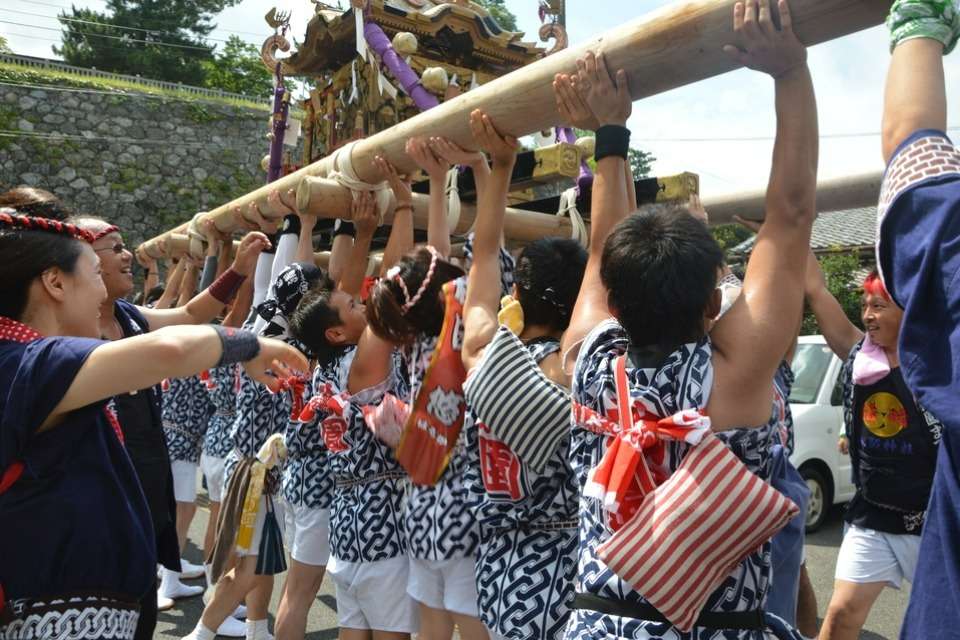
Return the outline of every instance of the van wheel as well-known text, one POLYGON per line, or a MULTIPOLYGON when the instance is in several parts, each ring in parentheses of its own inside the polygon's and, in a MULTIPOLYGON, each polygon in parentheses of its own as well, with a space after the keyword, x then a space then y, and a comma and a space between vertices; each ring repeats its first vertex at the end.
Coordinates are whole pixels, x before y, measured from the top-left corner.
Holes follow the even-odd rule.
POLYGON ((805 532, 810 533, 817 531, 823 524, 827 518, 832 501, 832 495, 831 486, 821 471, 816 466, 804 465, 799 471, 806 483, 811 495, 809 501, 805 524, 805 532))

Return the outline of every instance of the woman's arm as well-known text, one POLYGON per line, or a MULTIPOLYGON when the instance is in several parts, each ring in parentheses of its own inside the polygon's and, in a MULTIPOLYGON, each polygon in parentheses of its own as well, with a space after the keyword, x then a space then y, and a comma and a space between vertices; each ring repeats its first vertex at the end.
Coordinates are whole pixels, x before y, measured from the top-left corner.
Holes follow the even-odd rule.
POLYGON ((196 292, 198 281, 198 267, 192 258, 183 257, 183 260, 188 260, 187 266, 183 274, 180 286, 180 291, 177 306, 183 306, 187 304, 196 292))
POLYGON ((429 175, 430 193, 428 227, 427 233, 429 245, 434 247, 444 259, 448 259, 450 252, 450 230, 447 215, 446 178, 450 166, 435 155, 427 141, 417 138, 412 138, 407 143, 405 152, 429 175))
MULTIPOLYGON (((294 209, 300 221, 300 229, 297 248, 295 258, 295 262, 306 263, 313 263, 314 259, 313 232, 318 220, 318 216, 301 212, 294 204, 294 209)), ((291 201, 295 203, 295 191, 291 189, 287 194, 287 201, 291 201)))
MULTIPOLYGON (((179 294, 180 285, 186 265, 185 261, 181 259, 176 264, 173 269, 169 270, 164 292, 158 300, 154 308, 157 309, 169 309, 176 300, 179 294)), ((141 312, 147 308, 144 307, 141 312)))
POLYGON ((466 370, 472 368, 481 357, 484 350, 494 336, 499 325, 498 314, 501 291, 500 286, 501 277, 499 253, 508 193, 519 144, 513 136, 501 136, 487 115, 478 110, 471 114, 470 123, 474 138, 480 149, 490 154, 493 168, 485 189, 478 191, 477 216, 475 230, 473 254, 463 315, 464 321, 464 341, 461 354, 466 370))
POLYGON ((412 191, 409 183, 400 177, 395 168, 381 156, 376 156, 375 162, 394 193, 395 205, 394 217, 388 241, 384 251, 380 273, 381 277, 414 247, 414 236, 412 198, 412 191))
POLYGON ((339 284, 340 289, 351 296, 358 297, 362 289, 369 263, 369 253, 372 240, 378 225, 378 215, 376 209, 376 202, 373 194, 366 192, 356 192, 352 205, 352 218, 356 231, 356 235, 351 256, 344 271, 344 275, 339 284))
POLYGON ((138 248, 135 253, 136 259, 145 272, 144 285, 143 289, 144 295, 144 300, 148 296, 150 291, 156 287, 159 283, 159 269, 158 262, 138 248))
POLYGON ((147 388, 166 378, 188 377, 218 365, 242 361, 249 376, 273 390, 279 389, 279 380, 291 376, 291 370, 308 371, 309 363, 299 351, 279 341, 256 337, 249 333, 199 326, 178 326, 165 328, 148 334, 121 340, 106 342, 92 351, 62 399, 41 427, 41 431, 55 426, 66 413, 131 390, 147 388), (223 358, 226 349, 227 359, 223 358))

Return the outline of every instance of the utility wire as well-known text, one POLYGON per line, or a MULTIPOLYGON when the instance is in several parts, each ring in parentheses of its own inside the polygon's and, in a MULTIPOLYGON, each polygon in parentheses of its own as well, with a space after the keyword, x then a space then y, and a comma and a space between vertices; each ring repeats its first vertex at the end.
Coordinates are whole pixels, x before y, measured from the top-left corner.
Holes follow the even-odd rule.
MULTIPOLYGON (((1 11, 43 18, 58 21, 99 26, 111 29, 140 32, 150 35, 156 35, 169 34, 169 32, 158 30, 152 30, 143 28, 126 26, 88 20, 63 16, 53 16, 12 9, 0 8, 1 11)), ((205 39, 218 42, 227 42, 227 40, 208 36, 204 36, 205 39)))
MULTIPOLYGON (((201 51, 208 53, 212 53, 213 47, 208 47, 189 45, 182 45, 142 39, 136 39, 125 36, 114 36, 81 31, 73 31, 73 33, 89 37, 96 37, 122 41, 132 43, 142 43, 151 45, 201 51)), ((34 28, 44 30, 62 32, 62 28, 48 27, 23 23, 19 23, 0 19, 0 23, 9 24, 20 27, 34 28)))
MULTIPOLYGON (((70 6, 46 3, 35 0, 19 0, 30 6, 43 6, 51 8, 55 8, 64 11, 72 8, 72 3, 70 6)), ((255 36, 264 38, 269 37, 270 34, 257 33, 251 32, 234 30, 223 28, 217 28, 214 30, 230 33, 255 36)), ((164 23, 168 25, 171 23, 164 23)))

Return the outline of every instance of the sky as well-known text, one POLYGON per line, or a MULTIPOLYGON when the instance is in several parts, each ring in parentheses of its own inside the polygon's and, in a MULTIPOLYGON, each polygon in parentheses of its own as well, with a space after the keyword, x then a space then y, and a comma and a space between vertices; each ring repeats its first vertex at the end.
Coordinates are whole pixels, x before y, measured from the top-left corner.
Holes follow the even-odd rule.
MULTIPOLYGON (((701 176, 701 195, 708 196, 764 188, 769 173, 775 123, 772 79, 753 71, 740 70, 636 102, 630 124, 634 145, 655 154, 654 174, 664 176, 691 170, 701 176)), ((882 26, 810 48, 809 61, 818 96, 821 142, 820 179, 881 170, 879 137, 884 79, 889 60, 887 35, 882 26)), ((53 58, 52 47, 59 35, 58 10, 70 6, 69 0, 4 0, 0 9, 0 32, 16 53, 53 58)), ((259 46, 271 31, 262 18, 273 5, 293 12, 293 35, 301 37, 314 8, 310 0, 246 0, 220 13, 211 39, 224 40, 234 33, 259 46)), ((667 4, 671 0, 567 0, 568 30, 573 45, 667 4)), ((532 42, 539 27, 537 0, 505 0, 532 42)), ((945 59, 948 96, 956 95, 960 84, 960 53, 945 59)), ((960 102, 954 100, 948 113, 949 125, 960 127, 960 102)), ((103 9, 103 0, 74 0, 73 5, 103 9)))

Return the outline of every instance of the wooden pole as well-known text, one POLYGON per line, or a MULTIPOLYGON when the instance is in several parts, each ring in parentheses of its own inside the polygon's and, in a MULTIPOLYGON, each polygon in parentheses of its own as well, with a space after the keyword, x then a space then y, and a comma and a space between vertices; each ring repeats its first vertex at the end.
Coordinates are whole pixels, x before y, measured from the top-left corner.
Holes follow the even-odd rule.
MULTIPOLYGON (((297 193, 297 207, 304 212, 327 218, 336 217, 343 219, 350 219, 352 195, 349 189, 332 180, 308 177, 302 180, 297 193)), ((572 237, 572 223, 567 217, 508 208, 506 213, 504 232, 507 237, 520 242, 528 242, 544 237, 572 237)), ((429 195, 413 193, 414 227, 421 229, 427 229, 429 202, 429 195)), ((451 232, 460 235, 466 234, 473 226, 476 215, 476 208, 474 204, 463 202, 458 222, 451 232)), ((390 203, 384 215, 384 224, 392 224, 395 204, 391 194, 390 203)))
MULTIPOLYGON (((722 45, 738 41, 732 32, 733 0, 688 0, 670 4, 575 47, 571 47, 515 71, 357 143, 351 150, 349 161, 358 179, 373 184, 382 178, 372 159, 381 154, 405 174, 417 169, 404 151, 405 141, 414 136, 444 136, 467 149, 475 149, 468 125, 468 116, 474 109, 483 109, 504 132, 520 137, 556 125, 559 121, 551 83, 557 73, 573 73, 576 68, 576 60, 589 50, 605 54, 610 69, 626 69, 634 99, 644 98, 731 71, 738 66, 722 52, 722 45)), ((803 43, 811 46, 883 23, 891 0, 792 0, 791 9, 795 30, 803 43)), ((295 189, 305 176, 325 176, 338 169, 336 153, 210 211, 221 231, 231 230, 233 208, 257 201, 266 217, 278 215, 267 209, 267 197, 272 189, 295 189)), ((330 215, 346 215, 345 210, 330 215)))
MULTIPOLYGON (((876 206, 878 201, 882 176, 881 172, 875 172, 820 181, 817 188, 817 211, 824 212, 876 206)), ((734 215, 753 220, 762 220, 765 216, 765 190, 759 190, 728 195, 715 198, 703 197, 703 204, 709 215, 711 224, 732 223, 734 215)))

